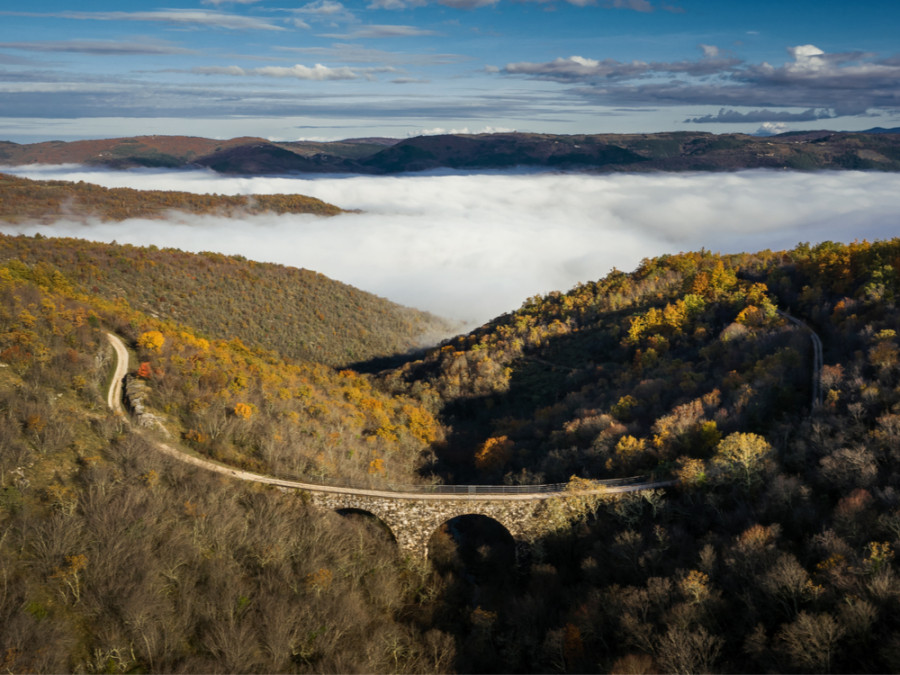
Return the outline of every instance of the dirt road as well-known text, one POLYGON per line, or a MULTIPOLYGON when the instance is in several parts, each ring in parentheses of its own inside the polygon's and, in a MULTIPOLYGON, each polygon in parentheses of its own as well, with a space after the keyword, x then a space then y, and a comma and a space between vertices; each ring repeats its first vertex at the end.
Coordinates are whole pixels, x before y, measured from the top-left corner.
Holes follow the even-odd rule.
MULTIPOLYGON (((434 491, 427 491, 430 486, 415 486, 415 490, 378 490, 363 488, 324 485, 277 478, 238 469, 204 458, 189 454, 161 441, 151 440, 154 446, 161 452, 179 461, 210 471, 237 479, 276 486, 283 488, 335 494, 350 494, 397 499, 422 500, 499 501, 525 501, 555 498, 578 494, 602 494, 631 492, 671 486, 676 481, 636 482, 631 484, 599 485, 595 488, 576 492, 567 492, 563 486, 532 486, 534 491, 507 493, 501 492, 504 486, 435 486, 434 491), (441 491, 451 487, 455 492, 441 491)), ((111 333, 107 333, 107 338, 115 350, 117 362, 114 378, 108 393, 108 406, 118 414, 125 415, 122 403, 122 386, 128 363, 128 352, 122 340, 111 333)))

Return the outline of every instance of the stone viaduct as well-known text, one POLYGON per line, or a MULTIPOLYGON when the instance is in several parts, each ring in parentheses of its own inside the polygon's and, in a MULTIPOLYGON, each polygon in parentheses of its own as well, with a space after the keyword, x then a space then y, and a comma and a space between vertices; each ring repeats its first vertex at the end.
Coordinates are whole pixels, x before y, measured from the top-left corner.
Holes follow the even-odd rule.
POLYGON ((361 511, 375 516, 389 528, 402 552, 427 559, 429 539, 443 524, 458 516, 479 515, 493 519, 504 527, 515 541, 517 552, 528 550, 535 541, 551 533, 565 529, 587 516, 604 500, 621 498, 622 493, 652 490, 671 485, 673 481, 643 482, 637 479, 585 483, 575 490, 565 484, 521 486, 417 486, 415 492, 406 492, 404 488, 394 491, 337 488, 341 492, 334 492, 335 487, 317 488, 292 486, 307 492, 314 504, 338 511, 361 511))
MULTIPOLYGON (((356 510, 373 515, 389 528, 403 553, 427 559, 429 538, 446 522, 458 516, 469 515, 487 516, 504 526, 516 543, 517 552, 528 549, 533 542, 553 532, 563 530, 590 514, 604 500, 623 498, 623 494, 657 489, 672 485, 674 481, 647 482, 640 478, 599 481, 579 481, 569 484, 510 486, 419 485, 376 488, 318 484, 263 475, 224 465, 209 459, 191 455, 163 441, 150 440, 157 450, 179 461, 234 479, 275 486, 280 489, 303 491, 315 505, 337 511, 356 510)), ((117 366, 108 395, 108 406, 128 420, 122 403, 124 381, 128 360, 126 348, 117 336, 108 332, 107 337, 116 354, 117 366)), ((145 426, 140 415, 135 415, 136 426, 145 426)), ((126 400, 129 409, 135 410, 134 402, 126 400)))

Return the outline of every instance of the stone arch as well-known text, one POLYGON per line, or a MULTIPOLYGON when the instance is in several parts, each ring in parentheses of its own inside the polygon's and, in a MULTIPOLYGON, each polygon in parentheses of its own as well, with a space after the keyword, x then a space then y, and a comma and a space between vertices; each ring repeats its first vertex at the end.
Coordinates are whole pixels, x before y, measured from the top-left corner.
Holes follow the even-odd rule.
POLYGON ((394 544, 398 544, 397 536, 393 529, 380 517, 370 509, 349 506, 347 507, 338 507, 333 510, 341 516, 358 516, 371 521, 380 529, 390 537, 394 544))
MULTIPOLYGON (((451 537, 455 540, 457 534, 462 536, 464 540, 473 536, 477 537, 487 535, 491 538, 488 542, 493 546, 499 543, 508 545, 510 553, 517 558, 520 543, 510 531, 509 527, 492 515, 481 513, 479 509, 468 509, 463 512, 452 515, 441 522, 427 537, 423 552, 426 558, 432 555, 431 545, 435 542, 435 535, 448 525, 455 523, 450 533, 451 537)), ((457 540, 458 551, 462 551, 461 541, 457 540)), ((471 554, 471 540, 467 548, 471 554)))
POLYGON ((401 553, 424 559, 428 557, 428 543, 432 535, 444 522, 461 515, 477 515, 486 516, 496 521, 506 529, 516 543, 517 552, 524 553, 530 549, 532 541, 546 530, 552 520, 546 510, 546 499, 472 499, 448 497, 434 498, 389 497, 381 495, 338 493, 309 493, 311 501, 321 507, 337 511, 343 509, 356 509, 372 514, 387 526, 392 533, 401 553))
POLYGON ((413 551, 424 558, 428 558, 428 543, 435 532, 445 523, 454 518, 471 515, 487 517, 496 522, 512 537, 518 551, 530 541, 530 527, 534 504, 530 502, 455 500, 456 501, 435 502, 425 513, 419 512, 421 517, 414 531, 409 532, 413 535, 409 542, 407 550, 413 551))

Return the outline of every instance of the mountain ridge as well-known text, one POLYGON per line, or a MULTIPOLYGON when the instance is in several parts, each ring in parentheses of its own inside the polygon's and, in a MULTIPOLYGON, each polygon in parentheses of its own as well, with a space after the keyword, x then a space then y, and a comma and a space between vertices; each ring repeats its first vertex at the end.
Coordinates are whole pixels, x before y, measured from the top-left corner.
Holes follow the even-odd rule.
POLYGON ((0 162, 8 165, 78 163, 119 169, 141 167, 185 168, 202 167, 228 174, 264 175, 294 173, 339 173, 385 175, 443 169, 470 170, 508 169, 523 166, 559 170, 618 172, 649 171, 731 171, 745 169, 848 170, 900 171, 900 136, 895 130, 876 128, 865 132, 805 131, 762 137, 740 134, 712 134, 708 132, 679 132, 563 135, 511 132, 487 134, 452 134, 421 136, 404 139, 366 138, 324 142, 306 141, 279 142, 249 137, 221 140, 179 136, 152 136, 72 142, 52 141, 24 145, 0 141, 0 162))

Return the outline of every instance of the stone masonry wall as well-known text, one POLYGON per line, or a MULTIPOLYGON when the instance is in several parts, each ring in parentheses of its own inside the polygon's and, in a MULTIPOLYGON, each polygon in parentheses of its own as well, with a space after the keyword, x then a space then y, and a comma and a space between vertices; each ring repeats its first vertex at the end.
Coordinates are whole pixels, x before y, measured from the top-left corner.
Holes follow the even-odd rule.
POLYGON ((432 535, 442 524, 455 517, 463 515, 482 515, 494 519, 506 528, 519 545, 531 543, 542 536, 567 527, 585 515, 590 505, 582 497, 561 495, 545 499, 523 500, 468 500, 402 499, 361 495, 321 493, 309 493, 313 502, 322 507, 335 510, 356 509, 370 513, 386 524, 394 535, 401 551, 424 558, 428 555, 428 542, 432 535))

